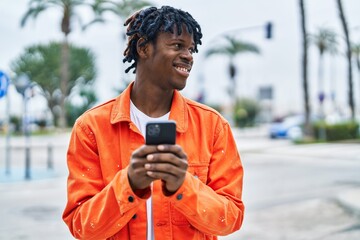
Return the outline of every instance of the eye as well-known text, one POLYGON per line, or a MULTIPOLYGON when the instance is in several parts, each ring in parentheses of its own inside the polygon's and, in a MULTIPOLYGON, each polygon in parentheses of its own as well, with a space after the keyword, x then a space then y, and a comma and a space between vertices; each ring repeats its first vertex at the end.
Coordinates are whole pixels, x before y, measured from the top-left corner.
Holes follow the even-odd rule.
POLYGON ((192 55, 193 54, 196 52, 195 49, 196 48, 190 48, 189 51, 192 55))
POLYGON ((178 43, 176 43, 175 42, 174 47, 178 50, 182 49, 182 44, 178 43))

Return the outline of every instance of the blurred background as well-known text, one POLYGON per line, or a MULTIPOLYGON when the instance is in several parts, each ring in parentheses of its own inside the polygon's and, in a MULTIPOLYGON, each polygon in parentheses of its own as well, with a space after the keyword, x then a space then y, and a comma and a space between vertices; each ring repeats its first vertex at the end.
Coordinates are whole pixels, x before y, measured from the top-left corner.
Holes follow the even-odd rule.
POLYGON ((243 230, 223 239, 360 239, 359 203, 360 165, 359 135, 360 131, 360 1, 354 0, 226 1, 221 2, 200 0, 165 1, 95 0, 72 1, 20 0, 1 0, 0 41, 0 203, 7 207, 0 211, 0 239, 47 239, 46 234, 59 236, 50 239, 71 239, 61 220, 61 213, 66 200, 66 150, 71 128, 76 118, 89 108, 116 97, 135 78, 132 73, 125 74, 126 64, 121 63, 126 43, 124 21, 134 11, 148 5, 170 5, 187 11, 199 22, 204 36, 198 53, 193 56, 195 62, 186 87, 182 92, 185 96, 213 107, 226 117, 232 125, 245 168, 244 200, 248 208, 243 230), (67 6, 71 6, 72 14, 66 15, 67 6))

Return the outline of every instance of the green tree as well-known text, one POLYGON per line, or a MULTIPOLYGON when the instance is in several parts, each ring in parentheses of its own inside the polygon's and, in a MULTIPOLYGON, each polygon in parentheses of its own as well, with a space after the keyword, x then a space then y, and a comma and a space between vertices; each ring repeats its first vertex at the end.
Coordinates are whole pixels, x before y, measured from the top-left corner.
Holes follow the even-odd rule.
POLYGON ((62 14, 61 16, 60 27, 62 33, 64 37, 62 44, 61 53, 61 67, 60 71, 61 91, 61 113, 59 121, 60 127, 66 127, 67 123, 66 122, 65 103, 66 93, 69 92, 69 88, 68 84, 70 80, 69 61, 70 55, 69 51, 68 35, 72 32, 72 28, 74 19, 80 19, 80 15, 74 10, 80 7, 88 7, 93 8, 93 1, 87 0, 29 0, 28 8, 21 20, 21 27, 25 26, 26 23, 30 17, 36 19, 39 14, 51 8, 55 8, 60 10, 62 14))
POLYGON ((82 85, 82 84, 78 87, 74 87, 72 92, 69 96, 70 100, 66 102, 67 113, 67 122, 72 126, 75 122, 78 117, 87 110, 91 108, 97 102, 97 98, 94 90, 92 86, 86 85, 82 85))
MULTIPOLYGON (((55 124, 58 125, 59 112, 57 111, 61 103, 61 66, 61 43, 52 42, 47 45, 36 45, 26 48, 20 56, 11 63, 11 69, 15 74, 15 78, 25 73, 34 82, 35 82, 42 88, 44 95, 47 100, 48 106, 54 116, 55 124)), ((77 47, 70 44, 69 47, 70 52, 69 71, 69 80, 66 95, 67 97, 75 86, 79 88, 92 85, 97 75, 95 64, 95 57, 90 49, 77 47)))
POLYGON ((250 127, 255 125, 255 121, 257 116, 259 113, 261 108, 260 107, 256 100, 251 99, 247 98, 241 98, 236 101, 235 108, 235 117, 234 115, 235 121, 235 125, 239 127, 250 127))
POLYGON ((348 78, 348 103, 350 108, 352 121, 353 120, 355 119, 355 106, 353 90, 352 69, 352 54, 350 40, 350 34, 347 23, 345 15, 343 8, 342 1, 340 0, 336 0, 338 9, 339 15, 344 33, 345 37, 346 45, 346 55, 348 66, 347 72, 348 78))
MULTIPOLYGON (((216 44, 214 48, 209 49, 205 52, 205 56, 208 57, 215 55, 223 55, 229 58, 228 72, 231 82, 231 87, 229 88, 229 92, 232 102, 232 117, 234 117, 235 111, 235 105, 237 98, 236 87, 237 89, 236 76, 237 70, 235 62, 235 59, 238 55, 246 53, 252 53, 259 54, 260 52, 259 48, 254 44, 238 40, 234 37, 228 35, 223 38, 226 40, 225 44, 221 45, 216 44)), ((234 120, 236 119, 231 119, 234 120)))
POLYGON ((306 16, 304 0, 299 0, 300 17, 301 21, 302 46, 302 86, 303 90, 305 118, 304 129, 305 136, 309 137, 310 136, 312 135, 312 128, 310 122, 311 108, 310 110, 309 97, 308 76, 308 47, 309 45, 308 40, 308 36, 306 26, 306 16))

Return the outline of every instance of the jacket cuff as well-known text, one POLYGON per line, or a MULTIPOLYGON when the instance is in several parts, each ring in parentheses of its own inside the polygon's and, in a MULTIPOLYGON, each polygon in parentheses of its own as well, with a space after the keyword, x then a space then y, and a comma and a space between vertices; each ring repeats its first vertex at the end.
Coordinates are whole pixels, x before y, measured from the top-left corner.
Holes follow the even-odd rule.
POLYGON ((114 191, 118 202, 121 214, 123 214, 133 208, 135 208, 143 202, 147 200, 151 195, 151 191, 149 187, 149 189, 145 189, 145 191, 141 190, 141 192, 137 192, 135 193, 132 189, 129 182, 127 174, 127 168, 125 168, 117 173, 117 174, 113 180, 114 191))
POLYGON ((164 195, 170 198, 170 201, 176 202, 177 201, 181 201, 183 198, 185 193, 187 195, 191 193, 188 190, 190 185, 192 185, 192 183, 194 176, 192 175, 188 172, 186 172, 186 175, 183 183, 177 191, 173 193, 168 192, 166 192, 170 194, 169 195, 165 195, 164 189, 166 190, 164 186, 163 185, 163 189, 164 195))

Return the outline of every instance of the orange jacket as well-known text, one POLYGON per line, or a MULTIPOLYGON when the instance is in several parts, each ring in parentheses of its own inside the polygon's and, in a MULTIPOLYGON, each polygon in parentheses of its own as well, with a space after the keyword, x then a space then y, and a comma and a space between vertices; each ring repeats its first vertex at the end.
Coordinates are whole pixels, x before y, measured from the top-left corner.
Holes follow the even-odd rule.
MULTIPOLYGON (((118 239, 145 240, 147 228, 146 199, 138 197, 131 189, 127 175, 127 168, 132 152, 144 143, 144 138, 130 119, 130 95, 132 84, 119 97, 88 111, 77 120, 72 132, 67 157, 67 162, 69 170, 68 183, 68 201, 63 214, 63 219, 76 239, 118 239)), ((183 184, 174 195, 167 197, 162 194, 161 181, 154 181, 152 199, 155 240, 190 239, 217 239, 216 235, 227 235, 239 229, 242 223, 244 214, 244 206, 241 198, 242 192, 243 169, 233 136, 228 123, 215 111, 205 106, 182 97, 179 92, 175 90, 169 118, 177 122, 177 144, 181 145, 188 157, 188 170, 183 184)))

